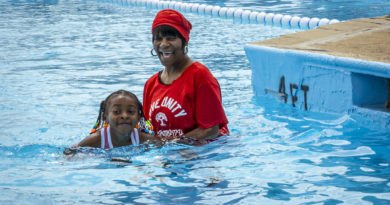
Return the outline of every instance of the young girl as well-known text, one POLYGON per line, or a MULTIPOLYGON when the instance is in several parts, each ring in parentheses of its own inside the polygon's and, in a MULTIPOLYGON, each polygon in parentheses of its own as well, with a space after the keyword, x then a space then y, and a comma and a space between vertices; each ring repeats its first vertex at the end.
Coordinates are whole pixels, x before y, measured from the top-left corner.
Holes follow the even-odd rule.
POLYGON ((143 128, 144 132, 140 132, 138 123, 143 120, 143 115, 142 106, 135 94, 125 90, 118 90, 108 96, 105 100, 101 102, 98 118, 89 136, 84 139, 73 147, 77 146, 82 147, 93 147, 104 148, 104 149, 117 147, 131 145, 137 145, 149 139, 153 139, 153 135, 150 135, 153 129, 143 128))

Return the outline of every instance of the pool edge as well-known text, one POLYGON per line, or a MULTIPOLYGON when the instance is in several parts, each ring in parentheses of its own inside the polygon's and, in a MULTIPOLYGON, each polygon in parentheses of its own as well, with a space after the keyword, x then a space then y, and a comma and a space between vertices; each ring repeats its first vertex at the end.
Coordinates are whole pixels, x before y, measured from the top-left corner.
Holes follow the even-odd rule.
POLYGON ((389 99, 390 73, 390 49, 379 45, 380 53, 375 53, 375 46, 371 45, 369 49, 364 49, 362 42, 373 41, 379 41, 386 45, 390 38, 383 39, 383 31, 390 31, 390 15, 374 18, 353 20, 325 26, 327 28, 300 32, 281 36, 277 38, 249 44, 244 47, 248 59, 252 70, 252 80, 255 96, 267 96, 278 100, 282 103, 287 103, 296 108, 315 112, 338 113, 345 113, 359 116, 366 120, 390 129, 390 109, 384 106, 389 99), (338 46, 338 42, 348 42, 347 46, 338 46), (329 32, 329 27, 336 28, 329 32), (359 37, 361 41, 354 43, 359 37), (366 40, 369 35, 371 40, 366 40), (360 33, 353 33, 354 30, 360 33), (327 50, 321 48, 327 47, 327 50))

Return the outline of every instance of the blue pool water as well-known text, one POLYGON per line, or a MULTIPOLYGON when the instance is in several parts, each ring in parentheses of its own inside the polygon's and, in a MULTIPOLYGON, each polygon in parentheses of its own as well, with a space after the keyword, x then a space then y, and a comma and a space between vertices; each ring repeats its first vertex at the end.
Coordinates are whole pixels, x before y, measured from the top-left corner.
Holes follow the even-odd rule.
MULTIPOLYGON (((251 83, 251 71, 243 49, 244 45, 295 31, 274 27, 234 23, 229 20, 185 14, 193 24, 189 48, 190 56, 208 66, 221 84, 224 105, 229 121, 231 135, 204 146, 196 147, 174 144, 116 148, 110 151, 86 150, 72 158, 65 158, 62 153, 66 147, 82 139, 87 135, 97 116, 99 102, 111 92, 123 88, 132 91, 141 98, 145 80, 161 68, 158 60, 150 56, 151 42, 151 23, 157 11, 89 1, 0 0, 0 123, 0 204, 118 204, 122 203, 153 204, 390 204, 390 133, 377 127, 361 127, 358 119, 345 114, 335 115, 307 112, 267 99, 254 99, 251 83), (128 160, 132 162, 113 161, 112 159, 128 160)), ((390 13, 389 1, 310 1, 306 0, 262 1, 203 1, 193 2, 232 7, 239 7, 260 11, 294 15, 344 20, 362 17, 371 17, 390 13)))

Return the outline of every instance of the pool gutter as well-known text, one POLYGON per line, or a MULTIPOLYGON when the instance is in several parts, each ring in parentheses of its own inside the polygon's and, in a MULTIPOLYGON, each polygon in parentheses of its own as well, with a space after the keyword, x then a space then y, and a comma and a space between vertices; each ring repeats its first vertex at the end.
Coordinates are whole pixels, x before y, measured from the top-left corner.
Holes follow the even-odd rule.
POLYGON ((287 103, 296 108, 315 112, 338 113, 346 113, 360 116, 369 121, 390 129, 390 108, 385 105, 390 102, 390 15, 381 17, 358 19, 321 26, 316 29, 284 35, 276 38, 250 44, 244 48, 252 70, 252 82, 256 96, 266 96, 277 99, 283 103, 287 103))

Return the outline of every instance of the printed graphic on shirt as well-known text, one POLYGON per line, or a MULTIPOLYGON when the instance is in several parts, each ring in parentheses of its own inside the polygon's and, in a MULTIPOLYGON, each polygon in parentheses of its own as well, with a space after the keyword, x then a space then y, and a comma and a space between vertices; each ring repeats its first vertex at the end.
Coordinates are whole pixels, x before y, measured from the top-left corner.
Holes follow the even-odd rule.
POLYGON ((179 136, 185 135, 184 134, 182 129, 174 129, 172 130, 159 130, 157 133, 158 136, 161 137, 179 136))
POLYGON ((184 133, 182 129, 168 129, 170 128, 169 124, 170 118, 174 117, 175 118, 188 115, 187 114, 187 113, 180 103, 174 99, 170 97, 167 96, 161 99, 156 99, 151 105, 151 106, 149 110, 149 116, 153 117, 153 112, 155 111, 158 113, 155 113, 154 118, 156 125, 158 128, 157 135, 161 137, 180 136, 184 135, 184 133), (163 108, 167 108, 163 110, 160 109, 163 108), (163 128, 166 127, 165 129, 163 128))
POLYGON ((158 99, 152 103, 150 108, 149 111, 149 116, 152 116, 153 111, 156 109, 163 107, 168 108, 174 116, 175 117, 186 116, 187 114, 187 113, 177 101, 170 97, 164 97, 160 104, 160 99, 158 99))
POLYGON ((157 113, 155 118, 156 122, 160 122, 160 126, 164 127, 165 126, 167 125, 163 122, 166 121, 168 121, 168 119, 164 113, 160 112, 158 113, 157 113))

